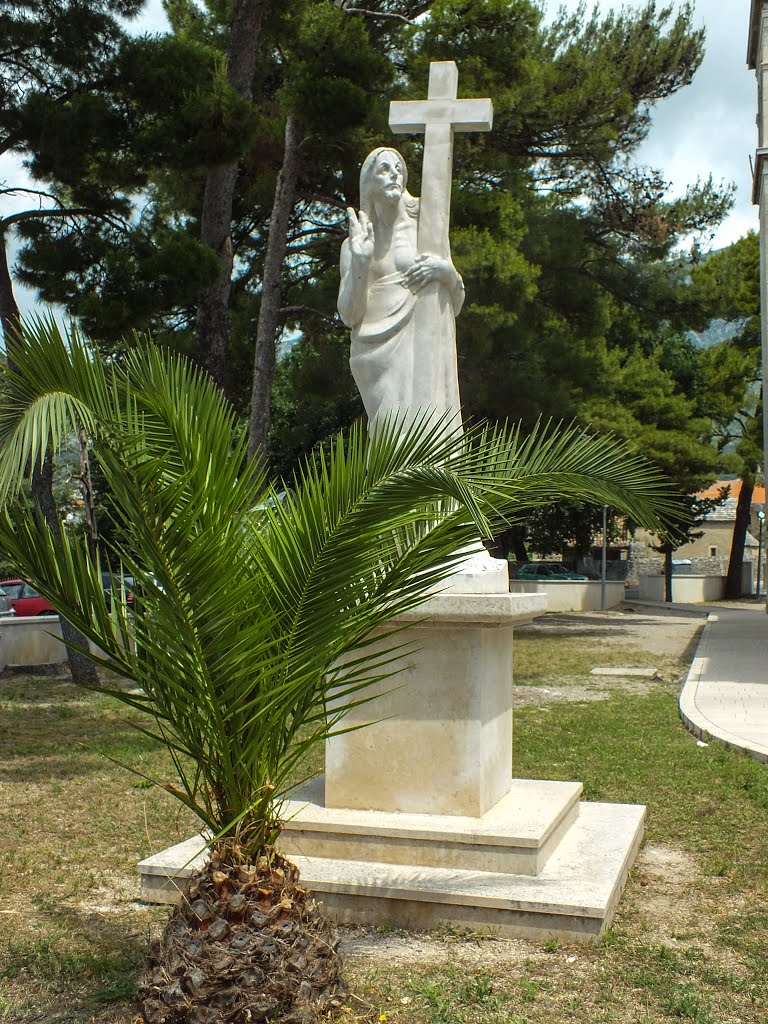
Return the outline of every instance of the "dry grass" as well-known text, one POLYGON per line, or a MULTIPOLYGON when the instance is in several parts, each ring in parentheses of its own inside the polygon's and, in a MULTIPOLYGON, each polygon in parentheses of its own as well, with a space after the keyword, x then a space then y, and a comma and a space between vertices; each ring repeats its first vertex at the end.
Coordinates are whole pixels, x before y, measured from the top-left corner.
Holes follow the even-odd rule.
POLYGON ((132 1020, 135 1014, 125 998, 130 995, 151 934, 167 916, 167 910, 137 905, 136 860, 190 834, 194 822, 164 793, 143 783, 107 758, 134 765, 163 779, 170 769, 163 752, 127 724, 125 711, 107 698, 84 693, 63 678, 10 678, 0 679, 0 846, 4 868, 4 896, 0 909, 0 947, 6 952, 0 963, 0 1021, 132 1020))

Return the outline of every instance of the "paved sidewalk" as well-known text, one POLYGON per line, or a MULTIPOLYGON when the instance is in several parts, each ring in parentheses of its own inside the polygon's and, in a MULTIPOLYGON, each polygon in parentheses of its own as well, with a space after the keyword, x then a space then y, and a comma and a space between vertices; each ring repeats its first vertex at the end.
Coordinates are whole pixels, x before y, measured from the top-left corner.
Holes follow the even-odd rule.
POLYGON ((740 750, 761 761, 768 762, 768 617, 763 601, 753 607, 742 605, 735 607, 720 606, 711 610, 680 698, 680 713, 685 724, 697 735, 705 739, 713 739, 729 747, 740 750))

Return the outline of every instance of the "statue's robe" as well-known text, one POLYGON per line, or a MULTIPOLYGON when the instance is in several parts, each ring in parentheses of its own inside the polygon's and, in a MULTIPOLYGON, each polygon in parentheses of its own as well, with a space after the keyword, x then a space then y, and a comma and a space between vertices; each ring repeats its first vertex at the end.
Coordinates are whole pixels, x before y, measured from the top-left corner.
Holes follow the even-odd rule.
POLYGON ((441 421, 446 429, 461 429, 461 420, 456 356, 455 315, 449 288, 439 283, 431 283, 417 294, 401 284, 402 273, 395 272, 369 285, 366 312, 362 322, 351 330, 350 367, 364 402, 371 432, 385 417, 394 415, 407 423, 418 419, 428 411, 430 418, 441 421))

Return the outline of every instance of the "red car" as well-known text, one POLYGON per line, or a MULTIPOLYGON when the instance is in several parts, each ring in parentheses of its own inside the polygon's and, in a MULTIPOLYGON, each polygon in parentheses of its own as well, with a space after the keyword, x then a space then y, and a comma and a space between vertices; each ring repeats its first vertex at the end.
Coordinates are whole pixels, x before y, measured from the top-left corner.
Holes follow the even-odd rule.
POLYGON ((57 614, 56 609, 27 582, 20 579, 13 579, 0 582, 0 587, 7 595, 17 617, 26 616, 53 615, 57 614))

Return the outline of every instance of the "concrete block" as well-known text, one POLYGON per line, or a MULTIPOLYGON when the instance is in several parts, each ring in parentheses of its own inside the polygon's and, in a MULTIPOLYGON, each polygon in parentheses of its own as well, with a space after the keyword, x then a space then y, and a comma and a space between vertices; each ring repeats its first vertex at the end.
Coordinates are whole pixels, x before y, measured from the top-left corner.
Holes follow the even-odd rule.
MULTIPOLYGON (((426 929, 446 924, 490 931, 501 936, 540 939, 552 937, 564 942, 583 942, 596 938, 611 922, 629 870, 642 841, 645 807, 583 802, 578 815, 538 875, 314 857, 291 856, 301 871, 302 882, 322 901, 327 912, 340 921, 371 925, 387 923, 399 927, 426 929)), ((197 836, 140 863, 142 898, 149 902, 175 903, 186 878, 205 861, 204 841, 197 836)))
POLYGON ((291 858, 299 856, 343 860, 374 861, 393 864, 456 868, 507 873, 538 874, 579 814, 581 783, 513 779, 503 799, 481 817, 352 810, 323 806, 322 778, 282 806, 285 829, 280 839, 280 849, 291 858))
MULTIPOLYGON (((432 598, 391 624, 418 622, 407 631, 408 648, 396 659, 397 675, 369 688, 367 695, 376 699, 354 709, 345 717, 344 726, 354 730, 332 738, 326 744, 325 802, 327 806, 480 817, 507 794, 512 767, 512 658, 513 626, 532 620, 545 609, 545 596, 504 594, 445 594, 432 598)), ((392 638, 376 641, 382 652, 393 645, 392 638)))

